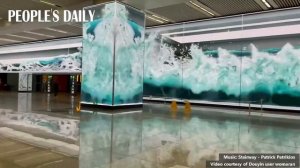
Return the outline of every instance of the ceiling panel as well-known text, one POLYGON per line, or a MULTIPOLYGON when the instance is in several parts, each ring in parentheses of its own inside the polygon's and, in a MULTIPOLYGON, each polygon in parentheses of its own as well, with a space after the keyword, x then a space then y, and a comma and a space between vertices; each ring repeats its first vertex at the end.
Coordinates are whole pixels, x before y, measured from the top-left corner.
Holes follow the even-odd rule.
POLYGON ((300 6, 300 0, 274 0, 275 3, 281 8, 285 8, 289 7, 300 6))
MULTIPOLYGON (((53 6, 38 2, 41 0, 0 0, 0 17, 4 18, 0 22, 0 33, 2 28, 2 34, 5 34, 8 27, 9 31, 7 33, 11 33, 18 36, 25 36, 34 38, 39 40, 64 37, 82 35, 82 23, 74 23, 71 25, 67 24, 63 25, 55 24, 46 24, 42 26, 38 26, 35 24, 26 24, 26 26, 21 24, 17 25, 15 23, 11 23, 11 28, 5 21, 7 18, 7 10, 12 9, 39 9, 41 10, 54 8, 53 6), (26 30, 38 33, 49 35, 54 37, 49 37, 31 34, 24 32, 26 30), (48 27, 65 31, 68 33, 62 33, 44 29, 48 27)), ((145 10, 149 13, 153 13, 171 20, 173 22, 179 22, 203 19, 210 17, 186 4, 190 0, 120 0, 123 2, 140 9, 145 10)), ((222 16, 255 12, 259 11, 263 11, 262 7, 258 5, 258 0, 196 0, 222 16)), ((93 0, 45 0, 47 1, 61 6, 65 9, 80 9, 84 6, 91 5, 93 0)), ((267 0, 272 4, 279 8, 283 8, 300 6, 300 0, 267 0)), ((1 37, 24 42, 28 42, 32 40, 9 36, 1 35, 0 37, 0 45, 16 43, 16 42, 3 41, 1 37)), ((148 19, 147 18, 146 25, 150 26, 160 25, 161 23, 148 19)))
POLYGON ((82 27, 83 23, 77 22, 71 22, 73 23, 69 23, 69 25, 77 27, 82 29, 82 27))
POLYGON ((15 35, 27 37, 34 38, 38 40, 43 40, 46 38, 44 36, 40 36, 32 34, 31 34, 24 32, 19 32, 21 33, 16 33, 15 35))
POLYGON ((42 10, 47 9, 53 9, 53 6, 47 5, 38 1, 28 0, 1 0, 1 1, 0 5, 1 9, 16 9, 23 10, 38 9, 42 10))
POLYGON ((5 45, 10 43, 6 42, 0 40, 0 45, 5 45))
POLYGON ((148 9, 147 10, 161 7, 170 6, 172 5, 186 2, 186 0, 121 0, 122 2, 130 5, 143 10, 146 9, 148 9))
POLYGON ((54 4, 59 5, 63 7, 68 6, 75 4, 81 3, 87 0, 47 0, 47 2, 50 2, 54 4))
POLYGON ((149 19, 146 19, 146 25, 149 26, 153 26, 161 24, 160 23, 153 21, 149 19))
POLYGON ((65 37, 69 36, 73 36, 73 34, 72 33, 68 33, 68 34, 56 32, 47 30, 48 29, 40 29, 32 31, 33 32, 44 34, 54 36, 56 38, 65 37))
POLYGON ((0 42, 7 44, 18 43, 22 42, 26 42, 27 40, 26 39, 22 39, 14 37, 12 37, 5 35, 0 35, 0 42), (8 40, 5 40, 6 39, 8 40))
POLYGON ((26 41, 30 40, 29 39, 16 37, 7 35, 1 35, 0 38, 10 39, 10 40, 23 41, 21 42, 26 41))
MULTIPOLYGON (((2 7, 0 4, 0 17, 2 17, 7 16, 7 11, 6 7, 2 7)), ((7 17, 5 17, 5 18, 6 18, 7 17)))
POLYGON ((179 3, 181 4, 177 4, 169 6, 148 10, 159 15, 163 16, 167 18, 175 21, 178 22, 193 20, 207 18, 207 16, 198 11, 193 8, 190 7, 184 3, 179 3))
POLYGON ((263 9, 253 0, 197 0, 201 3, 202 3, 218 13, 224 16, 236 14, 247 13, 251 12, 262 11, 263 9))
POLYGON ((82 28, 76 26, 66 25, 59 25, 61 26, 50 27, 52 28, 68 32, 68 34, 75 35, 82 35, 82 28))

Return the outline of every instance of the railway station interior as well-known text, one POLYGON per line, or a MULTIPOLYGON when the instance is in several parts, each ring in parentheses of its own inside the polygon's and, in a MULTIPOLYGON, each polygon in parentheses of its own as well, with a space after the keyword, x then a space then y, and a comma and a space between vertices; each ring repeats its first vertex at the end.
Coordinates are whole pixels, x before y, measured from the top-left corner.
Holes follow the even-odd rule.
POLYGON ((276 154, 281 153, 300 154, 300 0, 122 0, 118 1, 100 0, 1 0, 0 5, 0 168, 208 168, 208 161, 218 161, 221 153, 276 154), (30 22, 9 21, 9 10, 38 10, 77 11, 82 9, 96 12, 93 20, 81 22, 72 21, 42 22, 37 20, 30 22))

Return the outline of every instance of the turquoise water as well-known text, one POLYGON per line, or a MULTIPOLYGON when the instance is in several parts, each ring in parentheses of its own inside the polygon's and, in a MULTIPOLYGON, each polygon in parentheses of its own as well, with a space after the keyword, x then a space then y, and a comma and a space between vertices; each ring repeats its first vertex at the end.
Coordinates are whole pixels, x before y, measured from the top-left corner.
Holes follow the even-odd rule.
POLYGON ((230 50, 220 47, 215 50, 203 49, 201 45, 196 43, 192 44, 178 44, 178 46, 168 44, 155 33, 151 33, 146 40, 145 69, 145 75, 144 82, 146 86, 145 91, 146 95, 159 95, 165 97, 164 93, 155 93, 162 89, 174 89, 176 93, 169 93, 166 97, 171 97, 189 99, 210 100, 209 96, 205 97, 207 93, 213 97, 217 97, 212 95, 223 95, 224 99, 220 96, 212 101, 225 101, 233 99, 236 101, 242 100, 243 101, 259 101, 264 98, 264 104, 277 105, 300 106, 300 49, 287 42, 282 48, 267 48, 259 51, 254 44, 249 43, 249 49, 244 51, 240 50, 230 50))
POLYGON ((63 72, 67 73, 74 72, 80 73, 81 71, 81 65, 82 59, 80 51, 72 54, 61 55, 50 57, 45 57, 33 58, 17 59, 13 59, 1 60, 0 67, 0 72, 35 72, 33 73, 40 72, 63 72))
MULTIPOLYGON (((144 39, 144 26, 136 23, 129 18, 129 15, 132 9, 128 8, 121 4, 115 3, 110 3, 105 5, 102 11, 102 14, 98 20, 84 24, 83 33, 83 68, 82 101, 85 102, 99 104, 115 105, 127 103, 140 103, 142 99, 143 81, 143 55, 144 47, 143 43, 144 39)), ((139 20, 144 21, 144 15, 141 14, 139 20)))

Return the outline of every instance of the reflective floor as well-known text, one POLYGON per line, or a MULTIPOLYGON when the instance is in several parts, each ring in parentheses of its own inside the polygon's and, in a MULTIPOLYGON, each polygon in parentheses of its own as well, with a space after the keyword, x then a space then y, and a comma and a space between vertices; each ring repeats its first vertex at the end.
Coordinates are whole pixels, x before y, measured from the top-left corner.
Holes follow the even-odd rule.
POLYGON ((1 102, 1 109, 9 109, 20 112, 36 112, 41 113, 48 112, 60 114, 75 115, 76 115, 76 106, 78 106, 80 97, 78 96, 71 96, 70 94, 60 93, 56 96, 52 94, 42 93, 27 93, 7 92, 0 92, 1 102))
POLYGON ((192 111, 186 110, 180 106, 178 110, 171 111, 170 104, 145 104, 142 109, 137 109, 117 111, 92 110, 86 109, 78 113, 75 108, 79 98, 61 94, 56 97, 47 94, 5 93, 0 93, 0 168, 17 168, 21 167, 32 168, 77 168, 169 168, 205 168, 205 160, 213 160, 218 159, 218 154, 223 152, 234 153, 240 152, 251 153, 300 153, 300 115, 292 115, 268 113, 261 111, 248 111, 205 108, 192 106, 192 111))
POLYGON ((80 167, 89 168, 163 168, 206 168, 205 160, 214 160, 218 159, 218 154, 223 152, 232 153, 300 153, 300 116, 277 116, 270 114, 253 112, 249 114, 248 112, 201 108, 196 108, 191 112, 184 112, 183 108, 176 112, 170 112, 169 105, 151 105, 147 104, 142 110, 137 110, 112 114, 104 111, 83 111, 81 115, 80 132, 80 167))
POLYGON ((78 161, 76 157, 71 157, 51 151, 51 150, 26 144, 19 141, 13 140, 10 138, 5 138, 0 136, 0 168, 35 168, 33 167, 40 168, 73 168, 78 167, 78 161))
POLYGON ((79 155, 79 131, 80 113, 77 113, 75 103, 79 98, 65 94, 59 94, 56 98, 53 94, 33 93, 24 93, 0 92, 0 168, 75 168, 79 167, 78 157, 79 155))

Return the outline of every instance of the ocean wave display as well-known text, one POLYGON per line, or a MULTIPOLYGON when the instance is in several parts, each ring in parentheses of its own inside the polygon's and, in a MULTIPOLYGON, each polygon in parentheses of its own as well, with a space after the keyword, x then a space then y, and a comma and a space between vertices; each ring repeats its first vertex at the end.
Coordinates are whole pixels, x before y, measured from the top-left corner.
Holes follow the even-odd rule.
POLYGON ((14 59, 0 60, 0 72, 77 72, 81 73, 81 54, 80 52, 76 52, 76 53, 51 57, 29 58, 18 59, 14 59))
POLYGON ((139 22, 143 23, 144 15, 138 13, 132 9, 117 3, 110 3, 95 8, 96 10, 101 11, 101 15, 99 19, 84 24, 83 29, 83 68, 82 101, 87 103, 113 105, 116 105, 128 103, 138 103, 142 101, 143 81, 143 76, 144 26, 138 23, 139 22), (130 15, 135 16, 135 18, 131 20, 130 15))
POLYGON ((252 43, 247 44, 247 50, 242 50, 240 45, 236 46, 237 50, 230 50, 220 46, 215 49, 207 49, 198 43, 190 44, 172 44, 164 41, 164 39, 160 39, 156 34, 152 33, 146 40, 145 71, 145 76, 144 81, 145 85, 144 94, 147 96, 158 96, 200 100, 240 102, 241 101, 253 101, 257 103, 261 101, 265 104, 273 105, 294 106, 300 106, 300 48, 287 42, 282 48, 269 48, 260 50, 252 43))

